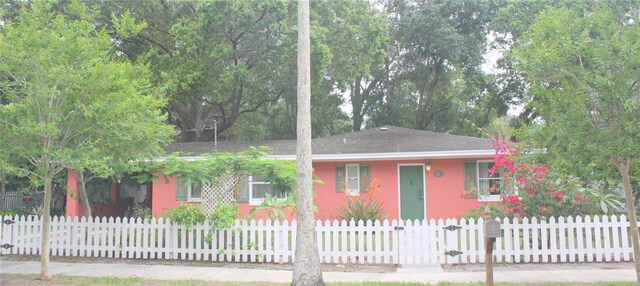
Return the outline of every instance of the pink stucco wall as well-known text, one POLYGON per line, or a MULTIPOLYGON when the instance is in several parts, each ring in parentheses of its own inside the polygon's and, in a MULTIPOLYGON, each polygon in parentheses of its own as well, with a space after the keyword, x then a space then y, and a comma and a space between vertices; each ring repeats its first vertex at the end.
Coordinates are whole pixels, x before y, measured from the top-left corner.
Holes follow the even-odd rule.
MULTIPOLYGON (((339 219, 337 208, 344 206, 349 199, 344 192, 335 193, 336 175, 336 164, 369 164, 371 179, 378 179, 380 190, 378 196, 384 207, 387 219, 399 219, 399 197, 398 164, 424 164, 426 160, 406 160, 400 161, 394 160, 392 161, 367 161, 331 162, 315 162, 313 165, 316 178, 322 180, 324 184, 314 184, 315 200, 318 211, 315 215, 316 219, 325 220, 339 219)), ((464 159, 443 159, 441 160, 430 160, 431 170, 425 172, 426 191, 425 198, 426 215, 427 219, 449 218, 460 217, 470 210, 482 206, 476 199, 465 199, 461 197, 464 187, 464 159), (437 171, 441 171, 444 175, 438 178, 433 174, 437 171)), ((245 214, 251 207, 246 203, 241 203, 240 206, 245 214)), ((362 196, 367 199, 369 194, 363 192, 362 196)))
MULTIPOLYGON (((378 194, 386 212, 386 219, 397 219, 399 215, 398 164, 424 164, 426 160, 390 160, 386 161, 314 162, 314 177, 324 182, 314 185, 315 201, 318 211, 315 215, 316 219, 327 220, 339 219, 337 208, 344 206, 349 199, 344 192, 335 192, 336 164, 369 164, 371 179, 378 179, 380 190, 378 194)), ((439 160, 430 160, 431 170, 425 172, 426 187, 425 198, 426 218, 431 219, 460 217, 471 209, 482 205, 475 199, 465 199, 461 197, 464 186, 464 159, 441 159, 439 160), (438 178, 433 174, 437 171, 441 171, 444 175, 438 178)), ((157 217, 162 215, 166 210, 177 207, 184 202, 176 201, 176 178, 171 176, 163 176, 151 184, 152 190, 152 216, 157 217)), ((67 215, 82 215, 84 212, 76 199, 71 198, 68 191, 67 198, 67 215)), ((105 214, 116 213, 120 211, 115 204, 113 207, 103 206, 100 212, 105 214)), ((69 173, 68 178, 68 190, 76 190, 75 178, 69 173)), ((245 216, 251 208, 248 203, 240 203, 241 215, 245 216)), ((114 187, 112 191, 113 200, 117 202, 117 191, 114 187)), ((366 198, 370 195, 362 192, 361 196, 366 198)), ((286 217, 290 219, 295 216, 289 213, 286 217)), ((265 214, 260 214, 257 218, 265 218, 265 214)))
POLYGON ((158 217, 162 215, 165 211, 169 209, 178 207, 182 202, 176 200, 176 177, 172 176, 160 176, 157 180, 152 183, 152 214, 154 217, 158 217))
MULTIPOLYGON (((341 164, 369 164, 371 180, 378 179, 379 185, 379 191, 378 196, 383 205, 389 219, 397 218, 398 210, 398 198, 397 187, 398 181, 396 169, 397 165, 391 161, 351 161, 338 163, 332 162, 322 162, 313 164, 316 177, 324 182, 324 184, 315 184, 315 202, 318 208, 315 218, 323 220, 329 219, 331 220, 339 218, 338 208, 346 205, 349 199, 345 192, 335 192, 336 178, 336 165, 341 164)), ((366 193, 361 193, 362 199, 369 199, 370 194, 366 193)))
MULTIPOLYGON (((118 191, 117 184, 111 184, 111 204, 91 204, 92 214, 95 217, 123 217, 124 214, 127 207, 124 203, 118 200, 118 191)), ((69 170, 67 177, 67 198, 66 200, 65 215, 72 217, 80 217, 85 215, 85 211, 80 202, 79 201, 79 195, 77 189, 77 182, 75 177, 69 170)))
POLYGON ((476 208, 481 206, 477 199, 465 199, 461 197, 464 189, 464 160, 460 159, 451 159, 449 160, 431 160, 431 171, 426 172, 426 189, 427 219, 450 218, 459 218, 471 209, 476 208), (436 171, 442 171, 443 175, 439 178, 434 175, 436 171))
MULTIPOLYGON (((326 184, 316 186, 316 196, 315 201, 319 211, 316 216, 319 220, 339 218, 339 214, 336 209, 346 204, 348 199, 345 193, 335 193, 336 164, 369 164, 370 168, 371 179, 379 179, 379 197, 387 214, 387 219, 399 219, 399 191, 398 164, 424 164, 426 160, 414 160, 396 161, 367 161, 319 163, 314 163, 314 169, 316 176, 323 180, 326 184)), ((431 170, 425 172, 426 191, 425 196, 426 217, 430 219, 460 217, 471 209, 481 206, 476 199, 465 199, 461 197, 464 187, 464 159, 444 159, 442 160, 430 160, 431 170), (442 171, 444 175, 440 177, 434 176, 435 171, 442 171)), ((361 194, 365 197, 369 194, 361 194)))

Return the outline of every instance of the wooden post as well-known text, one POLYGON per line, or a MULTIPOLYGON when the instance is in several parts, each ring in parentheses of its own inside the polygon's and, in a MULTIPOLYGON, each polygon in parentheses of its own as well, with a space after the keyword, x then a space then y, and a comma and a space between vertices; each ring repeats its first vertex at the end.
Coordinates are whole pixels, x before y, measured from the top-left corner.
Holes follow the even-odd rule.
POLYGON ((486 285, 490 286, 494 286, 493 269, 493 260, 492 262, 493 255, 492 255, 495 238, 488 235, 486 226, 488 221, 492 220, 490 210, 488 206, 485 206, 484 213, 484 219, 485 227, 484 231, 485 245, 485 263, 486 281, 486 285))

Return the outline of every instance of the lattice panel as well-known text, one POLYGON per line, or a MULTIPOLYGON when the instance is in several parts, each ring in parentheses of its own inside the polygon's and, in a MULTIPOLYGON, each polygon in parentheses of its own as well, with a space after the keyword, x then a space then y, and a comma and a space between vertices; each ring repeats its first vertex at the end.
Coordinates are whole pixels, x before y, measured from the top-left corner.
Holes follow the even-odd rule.
POLYGON ((221 203, 235 203, 235 199, 234 190, 238 182, 238 177, 233 175, 229 175, 221 178, 216 182, 204 185, 202 191, 202 203, 203 209, 206 215, 212 214, 215 209, 216 204, 221 203))

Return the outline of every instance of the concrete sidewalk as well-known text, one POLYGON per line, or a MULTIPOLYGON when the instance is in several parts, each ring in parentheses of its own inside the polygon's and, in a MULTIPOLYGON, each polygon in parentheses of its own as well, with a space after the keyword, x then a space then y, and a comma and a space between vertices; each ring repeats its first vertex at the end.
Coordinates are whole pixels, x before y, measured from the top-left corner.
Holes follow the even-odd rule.
MULTIPOLYGON (((167 280, 189 280, 226 281, 247 282, 254 281, 286 283, 291 281, 292 273, 288 270, 242 269, 236 268, 131 264, 123 263, 74 263, 50 262, 53 275, 86 276, 137 277, 150 279, 167 280)), ((594 269, 590 267, 576 267, 570 270, 509 270, 505 268, 494 272, 495 282, 532 283, 559 282, 566 282, 635 281, 635 269, 594 269)), ((396 272, 386 273, 344 272, 323 272, 325 282, 375 282, 388 281, 430 283, 434 284, 440 282, 485 282, 485 273, 481 271, 449 272, 436 271, 432 268, 399 268, 396 272)), ((40 272, 40 265, 38 261, 14 261, 0 258, 0 274, 36 274, 40 272)))

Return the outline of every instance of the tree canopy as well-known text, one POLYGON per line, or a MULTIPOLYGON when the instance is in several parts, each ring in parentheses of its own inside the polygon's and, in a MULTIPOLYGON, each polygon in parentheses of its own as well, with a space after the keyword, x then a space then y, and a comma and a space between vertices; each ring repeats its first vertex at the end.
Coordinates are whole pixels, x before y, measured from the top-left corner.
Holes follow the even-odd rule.
MULTIPOLYGON (((639 84, 640 64, 640 26, 636 17, 636 11, 623 11, 597 6, 586 8, 548 8, 539 15, 535 22, 523 35, 514 51, 516 67, 522 71, 531 84, 533 97, 528 100, 529 107, 538 115, 538 122, 531 127, 533 141, 548 149, 548 154, 557 158, 552 161, 567 170, 572 170, 583 175, 599 173, 613 166, 620 174, 617 181, 622 183, 627 202, 636 262, 640 257, 640 246, 635 211, 635 199, 632 192, 630 173, 638 166, 637 159, 640 149, 640 88, 639 84)), ((640 281, 640 264, 636 264, 636 272, 640 281)))
MULTIPOLYGON (((3 139, 0 152, 15 155, 8 159, 14 167, 20 167, 45 186, 42 250, 42 278, 50 278, 48 262, 51 185, 52 177, 66 168, 88 169, 103 174, 114 172, 115 163, 146 158, 159 154, 161 144, 169 141, 173 132, 171 127, 165 124, 166 116, 160 109, 166 101, 154 93, 149 84, 147 67, 124 60, 115 52, 113 39, 106 29, 96 29, 94 12, 77 1, 61 4, 45 1, 35 1, 31 3, 23 3, 21 12, 13 19, 4 23, 0 37, 0 90, 7 103, 0 106, 0 133, 3 139)), ((124 18, 121 31, 132 27, 124 18)))

